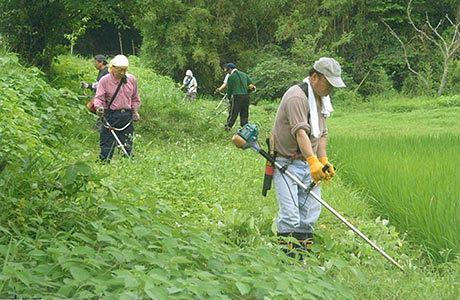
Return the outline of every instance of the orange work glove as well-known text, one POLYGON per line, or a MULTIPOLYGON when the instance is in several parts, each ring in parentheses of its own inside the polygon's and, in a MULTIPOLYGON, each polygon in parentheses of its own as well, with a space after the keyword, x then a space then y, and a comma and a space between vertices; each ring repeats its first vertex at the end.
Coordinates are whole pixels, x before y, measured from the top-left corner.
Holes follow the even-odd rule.
POLYGON ((310 167, 310 173, 314 182, 317 184, 319 181, 325 179, 325 174, 322 170, 322 169, 324 166, 318 159, 316 155, 315 155, 307 158, 307 161, 310 167))
POLYGON ((333 165, 329 162, 327 157, 318 158, 320 159, 318 160, 324 165, 326 165, 328 162, 330 166, 327 170, 325 176, 326 174, 326 179, 322 181, 324 181, 327 185, 330 179, 335 176, 335 171, 333 165))

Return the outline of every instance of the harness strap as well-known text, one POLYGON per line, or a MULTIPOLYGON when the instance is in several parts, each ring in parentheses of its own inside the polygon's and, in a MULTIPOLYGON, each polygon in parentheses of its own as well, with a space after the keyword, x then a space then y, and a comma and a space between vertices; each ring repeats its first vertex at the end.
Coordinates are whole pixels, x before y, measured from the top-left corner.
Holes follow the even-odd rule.
POLYGON ((105 115, 103 118, 105 122, 105 125, 103 122, 103 126, 108 129, 112 131, 121 131, 125 130, 128 126, 130 126, 133 121, 133 119, 130 120, 126 125, 121 128, 118 128, 111 126, 107 119, 106 120, 105 115))
POLYGON ((115 99, 119 91, 122 84, 126 83, 126 77, 122 77, 120 80, 120 83, 119 83, 115 92, 112 97, 107 109, 108 109, 109 112, 111 112, 110 106, 111 106, 115 99))

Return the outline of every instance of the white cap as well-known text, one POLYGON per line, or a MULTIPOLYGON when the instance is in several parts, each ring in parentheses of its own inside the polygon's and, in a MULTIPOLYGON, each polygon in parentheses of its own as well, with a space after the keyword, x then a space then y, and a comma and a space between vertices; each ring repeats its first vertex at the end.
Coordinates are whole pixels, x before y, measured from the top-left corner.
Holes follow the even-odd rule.
POLYGON ((187 70, 186 72, 186 76, 193 76, 193 74, 191 70, 187 70))
POLYGON ((123 55, 116 55, 110 62, 110 66, 123 67, 127 67, 129 66, 129 62, 127 57, 123 55))
POLYGON ((313 66, 314 69, 325 76, 329 83, 336 88, 347 87, 341 78, 341 68, 339 63, 335 59, 327 57, 322 57, 314 63, 313 66))

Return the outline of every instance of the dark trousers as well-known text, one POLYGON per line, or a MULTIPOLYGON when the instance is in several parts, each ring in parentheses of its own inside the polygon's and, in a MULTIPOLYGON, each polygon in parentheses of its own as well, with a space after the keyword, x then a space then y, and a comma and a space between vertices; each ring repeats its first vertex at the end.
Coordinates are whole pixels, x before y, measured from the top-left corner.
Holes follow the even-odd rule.
POLYGON ((233 99, 231 103, 231 105, 230 112, 228 117, 226 126, 227 128, 231 128, 234 124, 238 116, 239 113, 240 116, 240 125, 243 126, 248 123, 248 117, 249 113, 248 111, 250 98, 249 100, 249 95, 233 95, 233 99))
MULTIPOLYGON (((118 144, 115 138, 110 130, 106 127, 105 120, 102 121, 104 125, 101 129, 100 134, 100 147, 101 151, 99 156, 101 161, 110 161, 113 155, 115 149, 118 144)), ((115 128, 121 128, 128 124, 132 118, 131 110, 115 110, 117 111, 106 112, 105 117, 111 126, 115 128)), ((132 137, 134 130, 134 126, 132 122, 127 128, 122 131, 118 131, 114 130, 114 132, 124 146, 128 154, 131 155, 132 145, 132 137)))

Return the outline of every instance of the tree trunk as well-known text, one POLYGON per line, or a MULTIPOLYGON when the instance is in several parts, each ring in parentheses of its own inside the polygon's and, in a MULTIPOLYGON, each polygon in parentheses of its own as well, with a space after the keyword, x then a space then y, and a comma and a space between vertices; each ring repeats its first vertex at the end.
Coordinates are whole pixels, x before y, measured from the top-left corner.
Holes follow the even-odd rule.
POLYGON ((443 73, 440 84, 437 95, 440 96, 441 96, 442 93, 447 80, 448 70, 448 65, 449 61, 446 57, 444 60, 444 68, 443 73))
POLYGON ((118 32, 119 41, 120 45, 120 54, 124 55, 123 54, 123 48, 122 41, 122 37, 120 32, 118 32))

